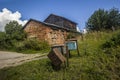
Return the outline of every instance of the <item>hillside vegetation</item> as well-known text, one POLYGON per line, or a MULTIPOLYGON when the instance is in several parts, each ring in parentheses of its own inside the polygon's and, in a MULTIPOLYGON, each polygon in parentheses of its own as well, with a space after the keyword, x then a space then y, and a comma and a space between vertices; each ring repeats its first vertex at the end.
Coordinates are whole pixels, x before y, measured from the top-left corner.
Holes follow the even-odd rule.
POLYGON ((5 68, 0 70, 0 80, 119 80, 120 78, 120 63, 119 65, 120 59, 120 30, 112 32, 113 31, 101 32, 91 32, 84 35, 83 34, 83 38, 79 38, 78 40, 79 44, 80 57, 79 55, 78 57, 76 51, 71 51, 71 53, 72 57, 69 60, 69 67, 66 68, 62 67, 60 71, 57 71, 53 70, 49 59, 46 59, 29 62, 19 66, 15 67, 5 68))

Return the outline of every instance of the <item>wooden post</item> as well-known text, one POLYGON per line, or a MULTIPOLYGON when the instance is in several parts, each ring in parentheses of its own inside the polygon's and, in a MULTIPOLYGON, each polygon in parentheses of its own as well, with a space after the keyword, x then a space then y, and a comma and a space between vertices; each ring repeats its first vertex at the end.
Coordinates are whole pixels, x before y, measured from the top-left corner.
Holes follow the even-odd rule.
POLYGON ((80 55, 78 47, 78 43, 76 39, 77 47, 77 51, 79 57, 80 55))
POLYGON ((69 59, 71 56, 70 50, 68 50, 68 51, 69 55, 69 59))
POLYGON ((66 55, 67 59, 66 64, 68 68, 69 66, 69 53, 68 46, 66 46, 66 55))

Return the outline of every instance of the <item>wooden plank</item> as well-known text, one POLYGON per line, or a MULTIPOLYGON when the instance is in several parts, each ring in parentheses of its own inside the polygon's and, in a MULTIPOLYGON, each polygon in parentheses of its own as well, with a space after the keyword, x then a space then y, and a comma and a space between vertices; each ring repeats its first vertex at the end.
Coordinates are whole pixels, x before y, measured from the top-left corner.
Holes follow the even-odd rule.
POLYGON ((66 60, 66 59, 62 54, 57 48, 53 48, 48 55, 49 59, 51 60, 53 65, 57 66, 67 61, 66 60))

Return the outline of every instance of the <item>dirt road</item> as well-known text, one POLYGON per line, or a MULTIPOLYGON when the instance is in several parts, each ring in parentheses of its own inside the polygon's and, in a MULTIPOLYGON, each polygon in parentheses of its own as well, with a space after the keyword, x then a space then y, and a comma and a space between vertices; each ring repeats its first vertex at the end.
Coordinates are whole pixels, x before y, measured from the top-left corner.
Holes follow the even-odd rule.
POLYGON ((34 60, 43 59, 43 58, 47 58, 48 57, 44 55, 46 54, 25 54, 13 52, 0 51, 0 69, 1 69, 5 67, 16 66, 22 64, 22 63, 34 60))

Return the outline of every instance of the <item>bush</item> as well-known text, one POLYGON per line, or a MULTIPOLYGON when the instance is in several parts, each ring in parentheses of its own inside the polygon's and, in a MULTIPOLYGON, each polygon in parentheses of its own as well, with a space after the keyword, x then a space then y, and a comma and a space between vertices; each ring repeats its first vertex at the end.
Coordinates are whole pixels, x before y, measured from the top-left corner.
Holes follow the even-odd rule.
POLYGON ((4 32, 0 32, 0 49, 5 49, 3 48, 7 47, 7 45, 5 41, 6 39, 6 34, 4 32))
POLYGON ((118 46, 120 46, 120 33, 118 33, 118 34, 114 36, 109 40, 105 42, 102 46, 102 48, 110 48, 114 47, 114 48, 118 46))
POLYGON ((14 50, 15 48, 15 44, 19 42, 17 41, 23 41, 26 37, 26 33, 22 30, 22 26, 20 25, 15 21, 11 22, 7 24, 6 24, 5 28, 5 32, 0 32, 0 49, 3 50, 14 50))
POLYGON ((45 41, 39 41, 35 39, 30 39, 26 40, 22 42, 16 43, 16 50, 19 52, 23 52, 27 50, 40 51, 44 51, 42 50, 47 51, 51 48, 50 47, 49 44, 45 41))
POLYGON ((22 39, 20 40, 16 39, 18 38, 14 39, 13 39, 10 37, 4 32, 0 32, 0 50, 7 50, 20 52, 31 53, 42 52, 40 51, 44 52, 48 52, 50 48, 49 44, 45 41, 39 41, 35 39, 25 39, 25 38, 24 36, 22 41, 22 39))

